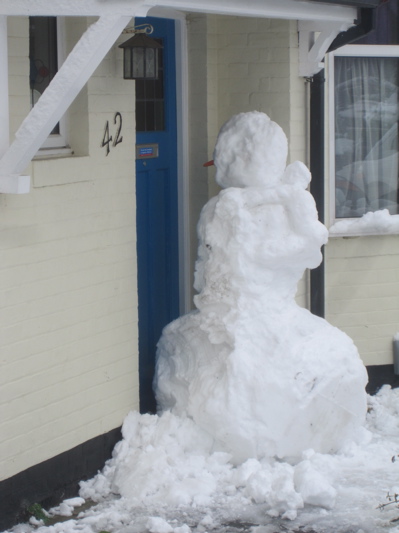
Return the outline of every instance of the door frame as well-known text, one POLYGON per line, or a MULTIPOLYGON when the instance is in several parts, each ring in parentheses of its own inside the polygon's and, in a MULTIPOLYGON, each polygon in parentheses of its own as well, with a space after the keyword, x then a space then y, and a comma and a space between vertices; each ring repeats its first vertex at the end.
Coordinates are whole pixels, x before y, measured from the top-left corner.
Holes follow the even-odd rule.
POLYGON ((191 300, 190 245, 189 208, 188 151, 188 66, 187 37, 187 24, 186 17, 183 13, 170 9, 156 7, 151 9, 143 16, 165 18, 175 20, 175 43, 176 65, 176 115, 177 137, 177 176, 178 198, 178 236, 179 258, 179 309, 181 315, 187 313, 191 308, 191 300))

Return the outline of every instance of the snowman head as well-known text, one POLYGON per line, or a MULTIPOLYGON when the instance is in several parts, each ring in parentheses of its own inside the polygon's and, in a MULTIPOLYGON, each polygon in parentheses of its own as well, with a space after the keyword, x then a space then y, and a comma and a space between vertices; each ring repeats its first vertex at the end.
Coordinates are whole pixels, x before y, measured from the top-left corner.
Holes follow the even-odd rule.
POLYGON ((288 150, 287 139, 282 129, 264 113, 254 111, 233 116, 220 130, 214 152, 214 163, 216 167, 216 181, 222 188, 255 186, 274 187, 280 181, 285 169, 288 150))

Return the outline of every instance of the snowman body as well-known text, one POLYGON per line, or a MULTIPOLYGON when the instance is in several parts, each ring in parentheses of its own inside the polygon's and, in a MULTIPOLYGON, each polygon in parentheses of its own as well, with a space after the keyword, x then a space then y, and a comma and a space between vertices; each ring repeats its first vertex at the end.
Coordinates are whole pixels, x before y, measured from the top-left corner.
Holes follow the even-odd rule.
POLYGON ((324 320, 297 305, 295 298, 298 282, 307 268, 315 268, 322 260, 320 247, 327 242, 328 230, 319 222, 313 198, 306 189, 310 180, 309 170, 299 161, 285 168, 287 141, 283 131, 262 112, 236 115, 221 129, 215 149, 216 179, 224 189, 203 208, 198 226, 199 245, 195 276, 195 310, 171 323, 164 330, 158 346, 156 373, 154 384, 159 409, 191 418, 214 438, 216 448, 229 452, 237 464, 251 457, 277 456, 281 458, 298 457, 308 448, 324 453, 334 452, 355 435, 364 420, 366 409, 366 372, 351 338, 324 320))

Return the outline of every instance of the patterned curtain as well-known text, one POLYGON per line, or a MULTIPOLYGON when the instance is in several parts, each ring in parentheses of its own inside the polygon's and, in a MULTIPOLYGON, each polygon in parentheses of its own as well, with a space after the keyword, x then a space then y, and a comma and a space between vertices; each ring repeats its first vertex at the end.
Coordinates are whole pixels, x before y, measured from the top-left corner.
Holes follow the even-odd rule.
POLYGON ((335 157, 336 191, 336 218, 359 217, 368 212, 387 208, 391 214, 398 214, 398 74, 399 58, 363 57, 343 57, 335 56, 335 157))

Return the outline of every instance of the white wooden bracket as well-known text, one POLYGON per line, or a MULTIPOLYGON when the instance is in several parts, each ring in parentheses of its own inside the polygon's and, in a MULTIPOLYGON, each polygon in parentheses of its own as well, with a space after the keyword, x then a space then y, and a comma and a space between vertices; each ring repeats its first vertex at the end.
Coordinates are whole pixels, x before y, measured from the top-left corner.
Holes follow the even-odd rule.
POLYGON ((17 194, 29 192, 30 177, 21 175, 45 140, 66 111, 131 19, 131 15, 110 15, 102 16, 84 33, 36 104, 32 109, 20 126, 10 147, 4 150, 7 141, 3 140, 3 154, 0 160, 0 193, 13 193, 17 194))
POLYGON ((322 61, 330 45, 339 33, 346 30, 354 24, 330 21, 331 22, 312 21, 298 21, 299 41, 299 76, 304 77, 311 77, 320 71, 323 67, 322 61))

